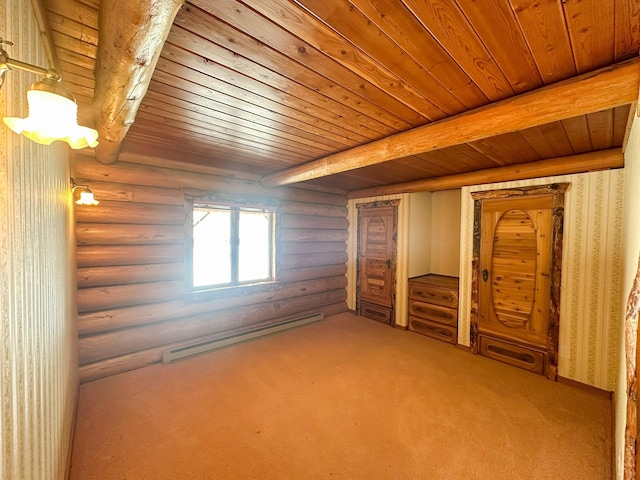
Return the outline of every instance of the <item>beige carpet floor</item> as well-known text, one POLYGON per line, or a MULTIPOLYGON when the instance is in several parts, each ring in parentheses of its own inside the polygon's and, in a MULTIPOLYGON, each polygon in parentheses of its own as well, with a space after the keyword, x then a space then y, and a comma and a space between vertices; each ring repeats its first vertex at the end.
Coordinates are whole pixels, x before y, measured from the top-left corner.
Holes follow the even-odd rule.
POLYGON ((467 352, 411 332, 405 332, 350 314, 339 314, 320 322, 166 366, 157 365, 81 385, 70 480, 257 479, 550 479, 602 480, 611 478, 611 402, 608 397, 568 386, 467 352))

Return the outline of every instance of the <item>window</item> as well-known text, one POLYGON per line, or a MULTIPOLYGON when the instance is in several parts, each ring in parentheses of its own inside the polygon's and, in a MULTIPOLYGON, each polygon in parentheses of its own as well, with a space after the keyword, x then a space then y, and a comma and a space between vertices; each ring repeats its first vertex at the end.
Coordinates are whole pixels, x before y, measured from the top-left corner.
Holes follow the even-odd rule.
POLYGON ((266 282, 275 280, 274 267, 274 236, 275 212, 274 208, 219 205, 204 203, 194 203, 191 213, 192 239, 191 254, 189 260, 192 276, 192 288, 197 289, 207 289, 266 282))

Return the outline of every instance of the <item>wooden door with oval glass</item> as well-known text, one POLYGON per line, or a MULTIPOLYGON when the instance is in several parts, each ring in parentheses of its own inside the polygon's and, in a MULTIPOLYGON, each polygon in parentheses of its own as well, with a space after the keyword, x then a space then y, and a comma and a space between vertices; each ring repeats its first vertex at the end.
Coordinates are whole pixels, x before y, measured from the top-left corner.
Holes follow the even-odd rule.
POLYGON ((357 311, 359 315, 391 325, 394 323, 394 310, 396 271, 397 210, 398 200, 357 204, 358 214, 357 311))
POLYGON ((557 192, 542 194, 535 189, 532 195, 508 196, 504 198, 485 198, 481 200, 481 220, 479 228, 477 268, 478 272, 477 289, 477 350, 483 355, 541 374, 556 376, 557 339, 558 323, 557 300, 553 294, 555 286, 559 287, 559 267, 556 263, 558 235, 562 235, 561 223, 558 233, 554 216, 557 192))

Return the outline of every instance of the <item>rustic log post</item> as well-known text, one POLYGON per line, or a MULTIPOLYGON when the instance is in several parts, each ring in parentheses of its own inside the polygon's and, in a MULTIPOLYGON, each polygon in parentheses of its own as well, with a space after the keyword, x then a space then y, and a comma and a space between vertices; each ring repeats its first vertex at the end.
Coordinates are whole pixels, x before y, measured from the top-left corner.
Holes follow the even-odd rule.
POLYGON ((625 318, 625 342, 626 364, 627 407, 625 437, 624 470, 624 480, 635 480, 637 475, 638 463, 637 439, 638 435, 638 398, 639 388, 637 378, 638 346, 638 317, 640 309, 640 258, 637 271, 627 304, 625 318))
POLYGON ((111 164, 117 160, 122 141, 134 120, 141 102, 145 95, 162 48, 178 11, 184 0, 142 0, 138 1, 122 0, 102 0, 100 11, 99 42, 96 70, 96 86, 94 100, 94 111, 100 143, 96 149, 96 159, 102 163, 111 164))

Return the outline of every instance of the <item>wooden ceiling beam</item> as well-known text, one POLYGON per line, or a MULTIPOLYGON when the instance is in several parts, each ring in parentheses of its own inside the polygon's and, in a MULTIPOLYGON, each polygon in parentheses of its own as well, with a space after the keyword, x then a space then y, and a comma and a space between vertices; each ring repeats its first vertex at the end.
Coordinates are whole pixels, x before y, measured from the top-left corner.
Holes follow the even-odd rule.
POLYGON ((374 197, 384 195, 430 191, 440 191, 481 184, 520 180, 531 178, 572 174, 617 168, 622 168, 624 164, 624 155, 620 147, 606 150, 511 165, 440 177, 350 191, 347 195, 348 199, 374 197))
POLYGON ((60 63, 57 54, 49 22, 47 16, 46 8, 42 0, 32 0, 32 5, 36 19, 43 41, 44 47, 48 60, 50 69, 53 69, 61 75, 60 63))
POLYGON ((114 163, 117 159, 124 138, 135 117, 141 102, 145 95, 161 51, 177 13, 184 0, 101 0, 100 5, 98 54, 95 74, 96 84, 94 99, 94 113, 100 142, 96 150, 96 159, 100 162, 106 164, 114 163))
POLYGON ((585 74, 452 117, 403 132, 265 176, 261 181, 264 186, 272 187, 295 183, 356 169, 396 159, 475 141, 581 115, 592 113, 631 103, 636 101, 640 82, 640 57, 585 74))

